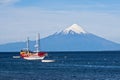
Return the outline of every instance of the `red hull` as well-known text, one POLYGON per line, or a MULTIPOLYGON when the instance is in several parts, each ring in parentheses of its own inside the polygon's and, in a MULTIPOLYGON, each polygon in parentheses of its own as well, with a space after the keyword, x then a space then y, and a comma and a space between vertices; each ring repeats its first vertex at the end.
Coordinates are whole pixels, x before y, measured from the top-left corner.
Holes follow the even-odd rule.
POLYGON ((38 56, 43 57, 41 56, 46 56, 48 54, 45 52, 38 52, 38 56))
POLYGON ((44 57, 42 56, 47 56, 47 53, 45 52, 20 52, 20 56, 23 57, 35 56, 44 57))

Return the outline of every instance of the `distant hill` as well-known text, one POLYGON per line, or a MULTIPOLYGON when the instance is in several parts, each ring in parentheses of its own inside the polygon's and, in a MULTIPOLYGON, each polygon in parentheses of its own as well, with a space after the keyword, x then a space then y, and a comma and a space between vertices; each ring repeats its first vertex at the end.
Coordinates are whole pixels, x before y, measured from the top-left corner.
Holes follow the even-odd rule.
MULTIPOLYGON (((120 44, 118 44, 114 42, 110 41, 95 35, 87 32, 81 27, 76 24, 73 24, 73 25, 60 32, 57 32, 54 34, 40 40, 40 49, 43 51, 109 51, 120 50, 120 44)), ((26 47, 26 43, 24 42, 17 42, 15 43, 11 43, 0 45, 0 51, 19 51, 24 48, 26 47)), ((31 50, 34 50, 34 47, 35 41, 30 41, 31 50)))

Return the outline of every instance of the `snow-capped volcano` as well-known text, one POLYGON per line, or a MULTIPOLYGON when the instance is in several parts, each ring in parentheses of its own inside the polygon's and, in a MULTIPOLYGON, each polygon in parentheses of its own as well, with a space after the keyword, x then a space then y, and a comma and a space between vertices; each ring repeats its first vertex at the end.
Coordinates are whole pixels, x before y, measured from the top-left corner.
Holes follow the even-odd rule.
MULTIPOLYGON (((58 32, 54 34, 40 40, 40 47, 41 51, 109 51, 120 50, 120 44, 110 41, 95 35, 85 31, 85 30, 81 28, 83 27, 76 25, 78 24, 73 24, 73 25, 65 29, 58 33, 58 32)), ((26 43, 24 42, 20 42, 16 43, 12 43, 1 45, 0 44, 0 49, 1 53, 3 51, 18 51, 23 48, 24 48, 26 43)), ((30 41, 30 47, 31 45, 30 49, 33 50, 34 50, 34 47, 35 41, 30 41)))
POLYGON ((71 33, 72 34, 76 33, 79 34, 83 33, 87 33, 82 27, 76 24, 73 24, 73 25, 69 27, 62 31, 62 33, 66 34, 71 33))

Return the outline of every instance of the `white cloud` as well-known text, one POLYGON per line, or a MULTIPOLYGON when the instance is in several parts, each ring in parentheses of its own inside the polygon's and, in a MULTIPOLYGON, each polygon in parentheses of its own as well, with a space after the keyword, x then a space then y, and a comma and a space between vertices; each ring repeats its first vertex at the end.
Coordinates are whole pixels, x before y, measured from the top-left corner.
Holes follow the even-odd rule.
POLYGON ((4 6, 8 5, 13 4, 20 1, 21 0, 0 0, 0 5, 4 6))

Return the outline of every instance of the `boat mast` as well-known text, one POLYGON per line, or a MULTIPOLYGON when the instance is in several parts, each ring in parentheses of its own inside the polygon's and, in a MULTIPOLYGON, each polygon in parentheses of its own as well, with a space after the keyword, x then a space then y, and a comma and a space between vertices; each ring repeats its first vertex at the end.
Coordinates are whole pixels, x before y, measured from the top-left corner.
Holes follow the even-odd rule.
POLYGON ((27 49, 26 47, 27 51, 29 51, 29 37, 27 37, 27 47, 26 45, 27 49))
POLYGON ((40 47, 40 34, 38 33, 36 41, 36 50, 38 54, 40 47))

